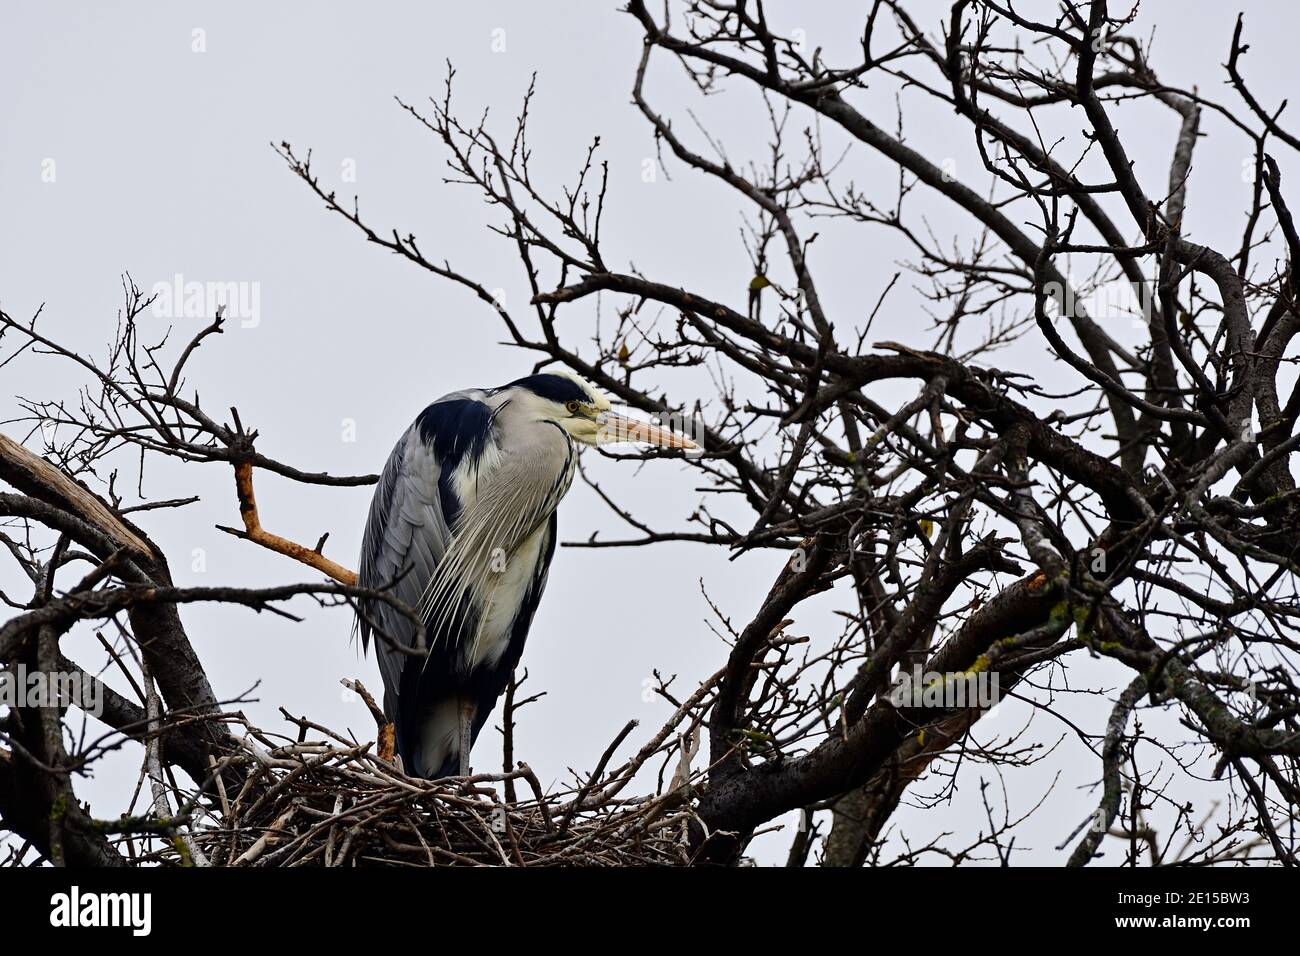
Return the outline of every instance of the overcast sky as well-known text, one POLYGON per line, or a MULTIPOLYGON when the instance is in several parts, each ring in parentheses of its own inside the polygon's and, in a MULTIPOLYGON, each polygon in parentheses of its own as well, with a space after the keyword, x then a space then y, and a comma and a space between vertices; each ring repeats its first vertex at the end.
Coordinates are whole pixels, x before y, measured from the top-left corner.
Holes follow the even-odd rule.
MULTIPOLYGON (((144 291, 173 280, 242 283, 249 309, 191 362, 190 379, 212 411, 237 405, 264 453, 305 469, 347 474, 378 472, 397 436, 427 402, 457 387, 499 385, 529 371, 533 358, 504 346, 496 316, 467 294, 366 243, 352 227, 327 213, 287 171, 269 143, 312 149, 320 175, 342 194, 360 193, 362 211, 375 226, 415 232, 431 259, 444 256, 519 307, 527 289, 511 246, 483 228, 494 221, 470 190, 446 185, 440 145, 394 103, 440 95, 447 59, 455 63, 461 112, 472 117, 487 107, 506 125, 536 72, 532 135, 537 175, 555 190, 569 181, 596 134, 612 173, 604 239, 609 262, 743 306, 749 268, 738 238, 740 205, 717 185, 675 164, 646 182, 653 137, 629 98, 641 32, 613 3, 162 3, 6 4, 0 14, 0 306, 21 318, 42 307, 45 334, 102 356, 122 300, 119 275, 127 271, 144 291)), ((752 555, 734 563, 695 545, 558 553, 524 658, 532 689, 548 696, 522 713, 517 750, 547 782, 590 767, 628 718, 639 718, 643 740, 670 711, 644 692, 654 669, 676 675, 683 694, 726 659, 700 589, 737 622, 755 611, 778 566, 776 555, 752 555), (602 578, 641 587, 648 599, 620 612, 602 578)), ((342 693, 338 678, 357 675, 378 692, 378 670, 349 644, 349 617, 301 604, 302 625, 234 608, 188 606, 182 615, 219 695, 233 697, 260 681, 250 714, 272 727, 280 706, 334 727, 373 733, 365 708, 342 693)), ((203 496, 200 505, 138 519, 170 555, 178 583, 248 585, 311 579, 305 569, 218 532, 213 525, 239 523, 229 471, 218 466, 156 467, 145 476, 146 497, 203 496)), ((1061 745, 1051 759, 1010 779, 1012 815, 1025 811, 1061 776, 1046 813, 1026 837, 1024 862, 1059 863, 1058 845, 1096 803, 1097 760, 1063 724, 1038 715, 1032 739, 1061 745)), ((1226 98, 1223 70, 1235 7, 1144 2, 1141 34, 1156 25, 1155 63, 1164 79, 1226 98)), ((353 567, 371 489, 318 490, 259 474, 258 496, 267 528, 310 544, 328 530, 327 554, 353 567)), ((1249 186, 1239 177, 1245 147, 1207 112, 1190 183, 1188 223, 1193 239, 1234 247, 1249 186)), ((909 253, 884 231, 817 245, 814 264, 838 328, 852 328, 909 253)), ((683 520, 699 502, 695 479, 675 461, 636 465, 586 456, 591 474, 661 528, 683 520)), ((752 95, 701 105, 668 64, 654 75, 650 95, 688 130, 687 106, 700 110, 734 159, 762 158, 761 105, 752 95)), ((1248 5, 1248 75, 1266 105, 1294 94, 1296 9, 1288 4, 1248 5)), ((966 131, 919 94, 904 100, 910 142, 982 184, 966 131)), ((72 397, 83 379, 52 360, 30 357, 3 369, 0 418, 19 414, 15 396, 72 397)), ((1164 182, 1176 123, 1172 112, 1151 110, 1120 129, 1154 191, 1164 182)), ((782 23, 806 29, 810 46, 847 43, 861 26, 848 5, 773 4, 782 23)), ((896 816, 914 842, 981 816, 975 768, 950 807, 896 816)), ((599 499, 579 484, 560 510, 564 540, 625 533, 599 499)), ((871 338, 930 345, 919 299, 903 289, 878 319, 871 338)), ((80 791, 102 816, 118 811, 114 796, 134 783, 133 754, 117 759, 80 791)), ((859 182, 890 199, 896 174, 874 156, 855 151, 859 182)), ((937 235, 969 233, 970 222, 934 197, 920 199, 937 235)), ((999 365, 1059 375, 1036 341, 999 365)), ((893 91, 879 90, 863 100, 875 121, 893 128, 893 91)), ((574 307, 564 321, 575 343, 590 339, 591 310, 574 307)), ((150 315, 149 334, 173 325, 188 338, 202 318, 150 315)), ((476 769, 500 762, 496 735, 486 731, 474 753, 476 769)), ((1010 733, 1031 711, 1001 708, 990 729, 1010 733)), ((789 833, 760 841, 755 853, 769 863, 782 856, 789 833)), ((833 619, 810 611, 795 626, 815 635, 833 619)), ((88 632, 69 641, 69 656, 94 659, 88 632)), ((1077 712, 1098 733, 1107 708, 1081 704, 1077 712)), ((1099 667, 1097 686, 1123 686, 1122 671, 1099 667)), ((931 4, 917 18, 935 28, 948 5, 931 4)), ((675 395, 694 387, 707 398, 707 379, 674 381, 675 395)), ((12 567, 1 567, 0 586, 23 593, 12 567)))

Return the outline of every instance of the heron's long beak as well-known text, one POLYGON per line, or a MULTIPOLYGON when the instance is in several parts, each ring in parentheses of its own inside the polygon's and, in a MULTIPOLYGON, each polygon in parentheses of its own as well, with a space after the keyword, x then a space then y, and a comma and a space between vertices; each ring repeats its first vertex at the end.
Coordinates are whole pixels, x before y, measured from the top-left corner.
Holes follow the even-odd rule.
POLYGON ((661 447, 685 449, 698 449, 700 446, 690 439, 654 424, 635 420, 609 412, 603 412, 597 418, 598 429, 597 444, 604 444, 618 442, 643 442, 661 447))

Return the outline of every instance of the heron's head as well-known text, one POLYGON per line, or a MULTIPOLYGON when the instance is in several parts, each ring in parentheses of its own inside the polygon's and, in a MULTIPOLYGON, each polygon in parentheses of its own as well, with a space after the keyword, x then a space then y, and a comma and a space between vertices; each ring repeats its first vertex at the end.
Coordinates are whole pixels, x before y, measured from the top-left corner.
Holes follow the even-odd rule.
POLYGON ((530 376, 513 382, 507 389, 517 390, 535 410, 541 419, 554 422, 576 441, 592 446, 620 442, 639 442, 669 448, 694 449, 700 447, 689 439, 657 425, 628 418, 611 412, 611 401, 590 383, 565 369, 530 376))

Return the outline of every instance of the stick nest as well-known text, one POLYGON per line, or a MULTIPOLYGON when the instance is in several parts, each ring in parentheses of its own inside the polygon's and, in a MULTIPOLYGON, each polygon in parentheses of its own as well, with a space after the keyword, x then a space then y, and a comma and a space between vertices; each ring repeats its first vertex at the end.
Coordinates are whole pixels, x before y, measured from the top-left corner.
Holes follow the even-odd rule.
POLYGON ((147 855, 157 864, 278 867, 309 866, 432 866, 436 865, 569 866, 688 865, 689 857, 687 827, 691 817, 687 785, 675 786, 666 794, 628 799, 616 796, 627 779, 614 775, 566 790, 546 794, 528 765, 521 762, 513 772, 430 781, 409 777, 374 752, 374 743, 353 743, 305 720, 296 720, 302 732, 298 741, 278 743, 255 731, 244 738, 241 751, 226 758, 228 767, 245 770, 237 793, 219 785, 217 800, 195 806, 171 839, 158 840, 147 855), (307 740, 310 730, 321 734, 321 739, 307 740))

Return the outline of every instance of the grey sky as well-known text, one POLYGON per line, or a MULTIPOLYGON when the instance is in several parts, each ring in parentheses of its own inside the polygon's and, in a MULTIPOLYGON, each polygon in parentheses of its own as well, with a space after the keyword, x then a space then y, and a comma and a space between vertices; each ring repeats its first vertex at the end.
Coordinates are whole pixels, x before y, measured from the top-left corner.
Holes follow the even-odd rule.
MULTIPOLYGON (((482 227, 496 220, 467 188, 444 185, 440 145, 393 102, 440 95, 447 58, 455 63, 461 113, 470 118, 487 106, 506 129, 534 72, 539 76, 532 125, 536 175, 554 191, 571 181, 592 136, 599 135, 612 175, 604 241, 612 263, 740 304, 750 271, 738 238, 740 206, 731 194, 675 163, 649 183, 642 173, 654 150, 648 127, 629 102, 641 33, 612 3, 355 4, 158 3, 6 4, 0 13, 0 306, 22 318, 44 304, 43 329, 64 343, 102 356, 122 300, 118 276, 127 270, 145 291, 160 281, 240 282, 258 291, 259 315, 204 346, 189 374, 210 411, 237 405, 265 453, 303 468, 341 473, 377 472, 397 436, 426 402, 457 387, 500 384, 528 371, 533 357, 498 345, 504 333, 492 312, 467 294, 368 244, 351 226, 325 213, 268 145, 287 139, 344 195, 355 189, 372 225, 415 232, 430 258, 444 257, 521 308, 526 288, 511 246, 482 227)), ((734 563, 697 546, 671 545, 653 549, 560 551, 524 658, 532 689, 548 695, 522 713, 517 750, 547 782, 589 767, 629 717, 649 734, 669 710, 643 693, 653 669, 676 674, 684 692, 726 659, 700 588, 733 620, 747 620, 776 571, 778 556, 755 554, 734 563), (605 577, 643 590, 645 598, 624 614, 591 585, 605 577)), ((254 719, 275 728, 279 705, 337 728, 373 732, 363 706, 345 699, 337 679, 357 675, 378 691, 378 671, 349 645, 347 616, 303 605, 301 626, 235 608, 189 607, 183 617, 220 695, 233 696, 260 680, 254 719)), ((180 582, 254 584, 311 579, 304 568, 219 533, 213 525, 238 523, 230 473, 221 467, 155 463, 144 484, 148 497, 202 494, 201 505, 139 519, 168 552, 180 582)), ((1065 738, 1049 762, 1007 778, 1013 816, 1028 809, 1060 772, 1049 813, 1026 834, 1027 862, 1057 863, 1056 845, 1095 804, 1096 760, 1064 726, 1039 715, 1032 737, 1046 743, 1065 738)), ((1165 79, 1220 96, 1234 8, 1167 2, 1142 4, 1142 22, 1159 24, 1154 60, 1165 79)), ((268 529, 309 543, 329 530, 327 554, 352 567, 371 491, 307 488, 259 475, 258 494, 268 529)), ((848 329, 861 320, 907 253, 894 235, 828 228, 814 255, 824 298, 848 329)), ((1240 176, 1244 147, 1208 112, 1190 186, 1189 225, 1195 239, 1234 246, 1249 188, 1240 176)), ((698 502, 694 478, 676 462, 636 465, 586 456, 591 474, 660 528, 684 520, 698 502)), ((701 104, 666 62, 650 83, 656 104, 690 131, 686 107, 696 108, 736 161, 762 157, 762 105, 748 93, 701 104)), ((1261 100, 1272 105, 1295 92, 1293 40, 1300 16, 1290 4, 1247 6, 1248 73, 1261 100)), ((931 102, 914 93, 904 100, 909 142, 984 186, 967 133, 931 102)), ((28 358, 3 370, 0 417, 18 414, 13 396, 71 397, 82 379, 52 360, 28 358)), ((1142 175, 1163 184, 1176 127, 1172 114, 1148 109, 1137 127, 1121 127, 1142 175)), ((775 4, 781 22, 805 28, 810 46, 850 44, 858 13, 842 5, 775 4)), ((616 518, 580 483, 560 510, 563 539, 624 535, 616 518)), ((897 816, 913 840, 981 816, 976 769, 950 808, 897 816)), ((901 288, 870 337, 929 346, 918 297, 901 288)), ((111 797, 134 784, 133 753, 114 759, 83 792, 102 814, 118 808, 111 797)), ((916 196, 937 235, 970 235, 970 223, 934 196, 916 196)), ((876 157, 857 151, 854 176, 889 200, 896 173, 876 157)), ((999 364, 1058 375, 1034 340, 999 364)), ((1057 702, 1096 731, 1105 718, 1096 702, 1057 702)), ((893 92, 869 92, 874 120, 893 128, 893 92)), ((574 309, 565 320, 574 342, 589 339, 592 309, 574 309)), ((711 394, 707 378, 686 376, 664 384, 680 396, 711 394)), ((486 732, 474 754, 476 768, 500 760, 495 735, 486 732)), ((759 841, 763 861, 780 859, 789 833, 759 841)), ((803 633, 834 626, 829 615, 811 611, 796 622, 803 633)), ((95 659, 88 631, 70 641, 69 656, 95 659)), ((1029 715, 1024 705, 989 726, 1008 733, 1029 715)), ((23 593, 11 567, 2 567, 0 587, 23 593)), ((173 322, 186 337, 201 320, 181 316, 173 322)), ((1285 178, 1300 175, 1291 155, 1281 154, 1285 178)), ((948 5, 934 4, 923 15, 937 25, 948 5)), ((1126 677, 1098 664, 1112 688, 1126 677)), ((174 320, 155 317, 157 335, 174 320)))

